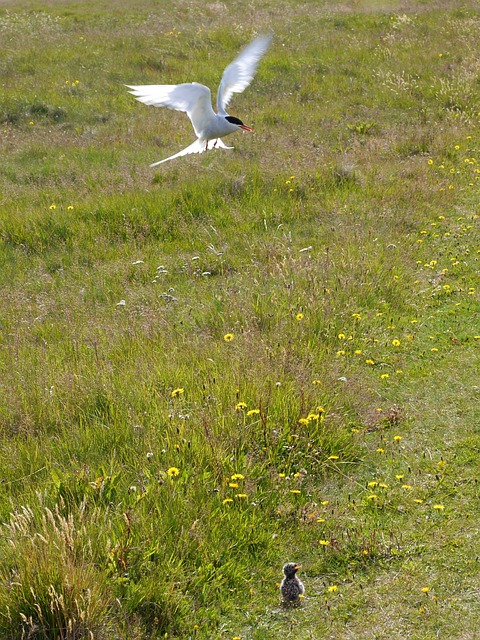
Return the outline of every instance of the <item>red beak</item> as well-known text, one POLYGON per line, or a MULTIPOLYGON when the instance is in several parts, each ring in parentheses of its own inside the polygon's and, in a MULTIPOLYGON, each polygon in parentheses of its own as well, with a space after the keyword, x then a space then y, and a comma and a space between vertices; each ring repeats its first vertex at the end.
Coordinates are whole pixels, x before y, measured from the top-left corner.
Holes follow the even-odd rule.
POLYGON ((247 131, 251 132, 255 131, 252 128, 246 125, 242 124, 241 126, 240 124, 240 128, 241 128, 247 131))

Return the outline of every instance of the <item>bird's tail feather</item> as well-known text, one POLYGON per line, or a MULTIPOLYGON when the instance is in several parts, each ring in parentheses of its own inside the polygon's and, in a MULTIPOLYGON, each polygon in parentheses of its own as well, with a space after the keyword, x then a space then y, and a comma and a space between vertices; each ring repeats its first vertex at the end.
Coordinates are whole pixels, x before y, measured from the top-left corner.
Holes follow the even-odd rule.
POLYGON ((167 158, 157 162, 151 164, 150 166, 152 168, 170 160, 186 155, 196 153, 202 153, 207 150, 215 148, 226 149, 233 149, 233 147, 226 146, 220 138, 215 139, 206 141, 199 139, 195 140, 191 145, 177 153, 167 158))

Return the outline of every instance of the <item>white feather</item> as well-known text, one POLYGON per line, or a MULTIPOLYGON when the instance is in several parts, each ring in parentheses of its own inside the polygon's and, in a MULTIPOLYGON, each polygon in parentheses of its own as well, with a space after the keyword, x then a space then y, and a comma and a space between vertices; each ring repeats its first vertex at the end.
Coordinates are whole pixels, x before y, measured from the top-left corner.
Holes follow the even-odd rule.
POLYGON ((226 146, 220 138, 215 139, 207 141, 203 141, 199 139, 195 140, 191 145, 179 152, 165 159, 156 162, 150 165, 152 168, 161 164, 168 161, 185 155, 197 153, 202 153, 207 150, 215 148, 220 149, 233 149, 233 147, 226 146))
POLYGON ((255 74, 259 62, 268 49, 272 39, 271 35, 266 35, 257 37, 244 48, 231 64, 226 67, 218 90, 217 99, 217 110, 219 114, 226 115, 226 108, 230 102, 234 93, 241 93, 249 86, 255 74))
POLYGON ((159 107, 163 106, 175 110, 185 112, 190 119, 194 128, 196 134, 200 139, 204 127, 204 123, 215 116, 211 103, 211 93, 209 88, 201 84, 193 82, 176 85, 152 85, 134 86, 126 85, 132 90, 131 93, 142 103, 159 107))

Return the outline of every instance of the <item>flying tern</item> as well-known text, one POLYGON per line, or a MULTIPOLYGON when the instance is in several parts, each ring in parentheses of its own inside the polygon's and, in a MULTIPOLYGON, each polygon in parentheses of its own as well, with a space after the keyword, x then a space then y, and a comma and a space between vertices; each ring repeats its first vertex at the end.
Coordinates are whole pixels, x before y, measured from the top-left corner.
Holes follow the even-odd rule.
POLYGON ((256 38, 248 44, 224 71, 217 94, 217 114, 213 110, 211 102, 211 91, 207 86, 194 82, 175 85, 148 85, 138 86, 126 85, 137 100, 147 105, 162 106, 175 110, 185 112, 191 120, 197 138, 194 143, 174 155, 150 165, 154 167, 167 161, 184 155, 203 152, 213 148, 232 149, 224 144, 221 138, 240 129, 254 131, 239 119, 227 113, 226 109, 234 93, 242 93, 252 81, 260 60, 266 52, 272 39, 271 35, 264 35, 256 38))

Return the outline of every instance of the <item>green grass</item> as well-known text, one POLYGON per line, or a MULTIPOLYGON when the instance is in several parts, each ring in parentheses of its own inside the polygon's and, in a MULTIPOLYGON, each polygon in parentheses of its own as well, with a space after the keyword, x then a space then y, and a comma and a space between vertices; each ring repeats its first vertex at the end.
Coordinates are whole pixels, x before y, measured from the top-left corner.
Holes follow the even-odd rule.
POLYGON ((479 547, 478 497, 479 414, 478 195, 480 168, 478 35, 480 16, 476 2, 295 2, 178 3, 25 1, 1 5, 0 186, 0 427, 0 635, 5 638, 143 640, 147 638, 274 640, 278 638, 415 639, 477 638, 479 547), (232 112, 254 127, 256 134, 231 137, 235 150, 177 159, 153 171, 147 166, 194 141, 185 115, 142 106, 122 85, 200 81, 215 89, 223 68, 254 34, 273 30, 275 39, 251 87, 232 101, 232 112), (307 596, 298 608, 281 607, 278 586, 284 561, 301 561, 307 596))

